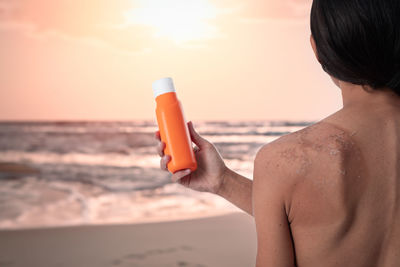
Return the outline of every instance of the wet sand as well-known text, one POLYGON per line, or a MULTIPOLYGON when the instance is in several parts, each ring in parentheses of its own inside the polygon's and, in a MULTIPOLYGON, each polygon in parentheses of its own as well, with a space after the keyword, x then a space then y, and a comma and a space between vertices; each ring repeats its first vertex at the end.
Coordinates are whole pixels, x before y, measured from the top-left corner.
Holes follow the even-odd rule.
POLYGON ((0 163, 0 174, 5 175, 19 175, 38 174, 39 172, 40 171, 36 169, 24 164, 15 163, 1 162, 0 163))
POLYGON ((109 266, 162 267, 182 266, 191 267, 242 267, 255 266, 256 244, 255 228, 252 217, 241 212, 222 216, 191 220, 130 225, 109 225, 20 230, 0 231, 0 267, 12 267, 48 267, 53 266, 96 267, 109 266))

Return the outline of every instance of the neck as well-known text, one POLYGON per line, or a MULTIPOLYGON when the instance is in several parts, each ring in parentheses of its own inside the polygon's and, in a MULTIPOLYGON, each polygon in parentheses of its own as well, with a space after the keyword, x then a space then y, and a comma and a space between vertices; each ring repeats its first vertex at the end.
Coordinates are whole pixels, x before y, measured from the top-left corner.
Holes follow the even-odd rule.
POLYGON ((365 90, 363 86, 349 83, 345 82, 339 82, 339 86, 342 90, 343 108, 355 107, 368 109, 383 108, 392 108, 400 111, 400 97, 391 90, 387 89, 383 90, 374 90, 370 88, 365 90))

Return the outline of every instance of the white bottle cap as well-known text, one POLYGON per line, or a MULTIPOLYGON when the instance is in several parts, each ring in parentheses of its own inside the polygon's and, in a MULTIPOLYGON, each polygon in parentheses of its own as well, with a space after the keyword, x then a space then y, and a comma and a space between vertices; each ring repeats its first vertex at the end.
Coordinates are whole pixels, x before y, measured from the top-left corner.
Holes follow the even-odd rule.
POLYGON ((152 86, 154 95, 155 99, 156 98, 160 95, 171 92, 175 92, 175 89, 172 78, 168 78, 170 77, 166 78, 165 78, 155 81, 152 86))

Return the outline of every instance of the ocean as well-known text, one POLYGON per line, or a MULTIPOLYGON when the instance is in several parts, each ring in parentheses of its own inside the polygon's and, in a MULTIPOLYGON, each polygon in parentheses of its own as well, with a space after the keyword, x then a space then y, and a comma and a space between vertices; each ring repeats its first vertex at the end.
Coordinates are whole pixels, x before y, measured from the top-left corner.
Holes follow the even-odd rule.
MULTIPOLYGON (((153 121, 135 121, 131 122, 0 122, 0 164, 11 163, 14 169, 22 168, 22 171, 0 171, 0 229, 29 228, 111 223, 115 224, 151 222, 210 216, 239 210, 225 200, 212 194, 196 192, 170 181, 170 173, 160 170, 154 134, 158 128, 153 121)), ((194 121, 194 127, 203 137, 214 143, 224 159, 228 167, 251 179, 255 154, 261 146, 289 133, 300 130, 313 122, 269 121, 194 121)))

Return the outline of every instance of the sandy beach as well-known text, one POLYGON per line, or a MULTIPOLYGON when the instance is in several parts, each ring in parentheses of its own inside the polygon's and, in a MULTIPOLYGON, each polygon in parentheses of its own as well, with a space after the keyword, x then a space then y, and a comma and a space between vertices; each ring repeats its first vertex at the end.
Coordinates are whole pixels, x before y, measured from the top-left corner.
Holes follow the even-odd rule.
POLYGON ((198 267, 235 267, 254 266, 256 251, 256 236, 252 217, 243 213, 234 213, 228 215, 199 219, 170 222, 128 225, 80 226, 74 227, 0 231, 0 266, 5 267, 48 267, 52 266, 83 267, 122 266, 152 267, 161 266, 170 267, 175 266, 198 267))

